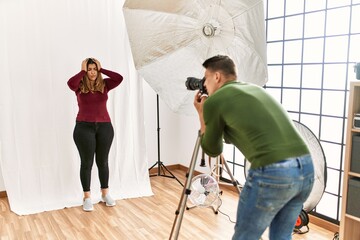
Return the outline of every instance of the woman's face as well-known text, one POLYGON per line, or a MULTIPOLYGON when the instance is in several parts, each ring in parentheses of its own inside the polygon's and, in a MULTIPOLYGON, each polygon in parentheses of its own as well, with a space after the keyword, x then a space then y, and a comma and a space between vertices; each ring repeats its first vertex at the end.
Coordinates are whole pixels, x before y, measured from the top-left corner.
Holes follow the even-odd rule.
POLYGON ((98 71, 97 66, 95 63, 91 63, 93 64, 88 64, 87 69, 87 75, 89 80, 94 81, 95 81, 98 75, 98 71))

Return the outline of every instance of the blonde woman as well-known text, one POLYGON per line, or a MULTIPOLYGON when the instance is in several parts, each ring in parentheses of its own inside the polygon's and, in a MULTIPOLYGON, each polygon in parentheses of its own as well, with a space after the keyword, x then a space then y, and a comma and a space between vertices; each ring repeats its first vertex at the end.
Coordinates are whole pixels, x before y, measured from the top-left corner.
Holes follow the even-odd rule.
POLYGON ((73 137, 79 153, 81 161, 80 172, 80 178, 84 194, 83 203, 83 211, 92 211, 93 207, 90 188, 91 176, 91 172, 95 156, 101 188, 102 196, 102 201, 108 206, 115 206, 116 202, 110 197, 108 183, 109 177, 108 156, 114 135, 114 130, 107 109, 106 104, 108 97, 108 92, 119 85, 123 79, 121 75, 115 72, 102 68, 100 62, 93 58, 88 58, 82 61, 81 67, 81 71, 69 79, 67 83, 70 89, 75 92, 77 99, 79 110, 76 119, 76 123, 73 134, 73 137), (103 73, 108 78, 102 78, 103 73))

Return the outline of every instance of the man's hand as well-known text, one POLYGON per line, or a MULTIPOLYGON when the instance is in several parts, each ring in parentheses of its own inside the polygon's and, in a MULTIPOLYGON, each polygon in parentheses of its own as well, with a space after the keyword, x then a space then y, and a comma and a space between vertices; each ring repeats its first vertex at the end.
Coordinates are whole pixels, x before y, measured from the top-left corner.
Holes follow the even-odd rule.
POLYGON ((194 101, 194 105, 196 109, 199 114, 202 114, 203 110, 203 105, 208 96, 207 95, 203 95, 199 92, 197 92, 197 94, 195 96, 194 101))
POLYGON ((208 96, 206 95, 202 95, 199 91, 195 96, 194 101, 194 105, 199 115, 200 125, 200 132, 202 135, 205 131, 206 126, 205 125, 203 115, 203 107, 204 103, 206 100, 208 96))

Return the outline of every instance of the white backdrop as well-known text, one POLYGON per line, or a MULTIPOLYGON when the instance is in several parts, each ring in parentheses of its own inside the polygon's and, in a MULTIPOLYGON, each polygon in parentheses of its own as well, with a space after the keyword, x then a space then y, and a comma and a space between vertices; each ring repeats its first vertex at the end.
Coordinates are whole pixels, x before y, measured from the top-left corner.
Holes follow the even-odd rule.
MULTIPOLYGON (((72 136, 76 115, 78 109, 75 95, 67 86, 67 80, 80 70, 82 60, 87 57, 95 57, 101 62, 102 67, 119 72, 125 78, 120 86, 110 92, 108 104, 108 108, 115 130, 115 136, 110 153, 110 191, 115 199, 147 196, 152 195, 145 149, 144 134, 142 84, 137 75, 133 64, 122 12, 123 1, 111 0, 65 0, 60 2, 53 0, 0 0, 0 70, 1 74, 0 115, 1 166, 5 188, 9 199, 11 210, 18 214, 27 214, 73 206, 82 205, 82 191, 79 176, 80 161, 72 136)), ((91 190, 95 202, 101 199, 96 165, 94 163, 91 190)))

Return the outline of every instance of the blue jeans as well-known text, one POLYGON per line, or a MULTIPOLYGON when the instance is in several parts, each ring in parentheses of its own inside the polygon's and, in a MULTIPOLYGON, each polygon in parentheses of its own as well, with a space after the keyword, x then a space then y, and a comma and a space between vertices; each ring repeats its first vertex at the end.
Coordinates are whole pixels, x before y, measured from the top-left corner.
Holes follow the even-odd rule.
POLYGON ((250 169, 244 186, 240 196, 237 213, 237 221, 235 227, 235 231, 232 240, 258 240, 269 225, 269 236, 270 240, 290 240, 295 223, 300 213, 304 203, 308 197, 312 189, 314 181, 314 170, 311 155, 305 155, 298 157, 290 158, 262 167, 255 169, 250 169))

